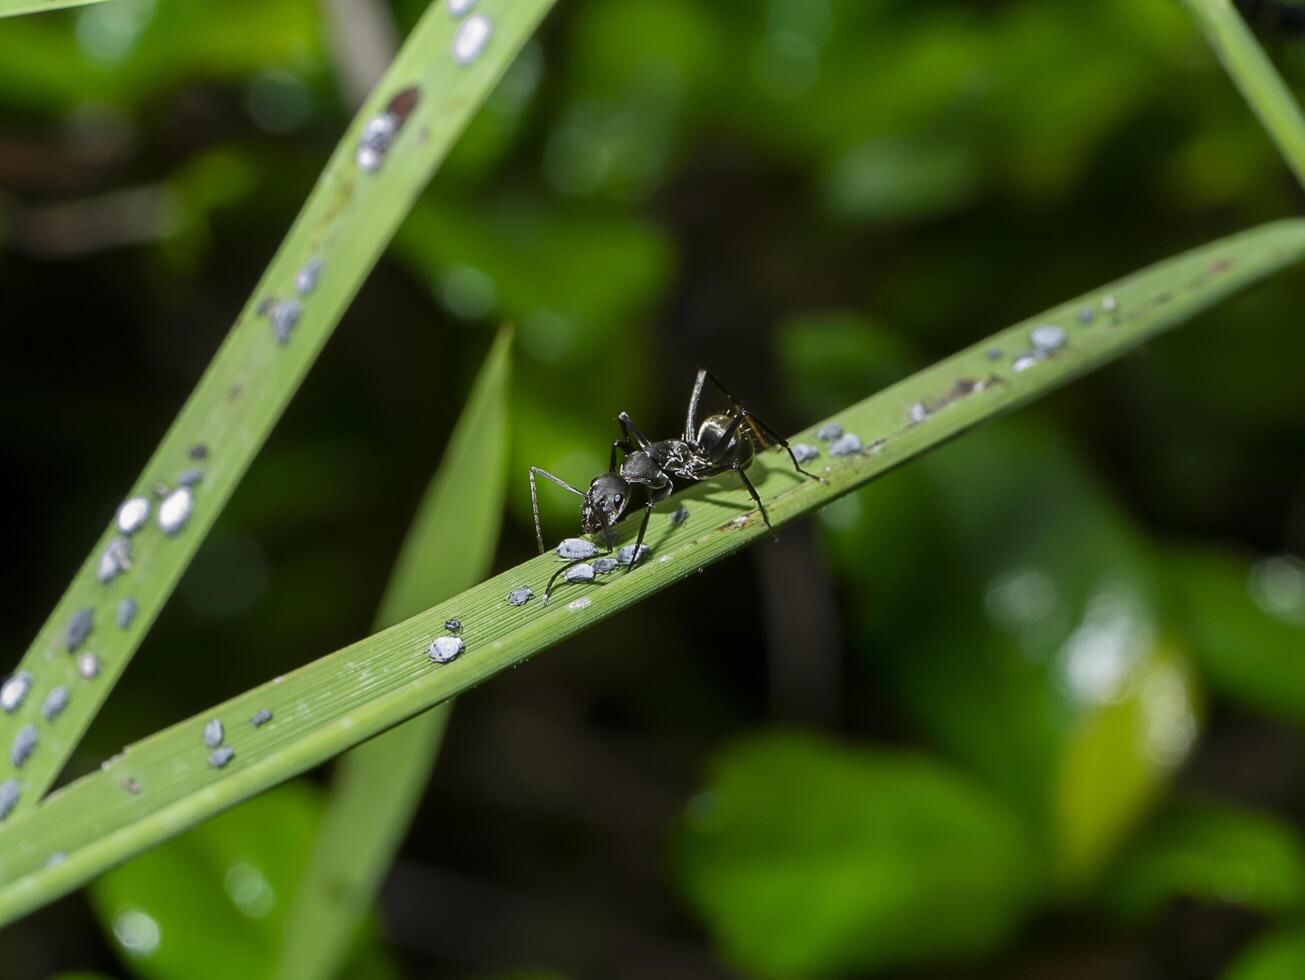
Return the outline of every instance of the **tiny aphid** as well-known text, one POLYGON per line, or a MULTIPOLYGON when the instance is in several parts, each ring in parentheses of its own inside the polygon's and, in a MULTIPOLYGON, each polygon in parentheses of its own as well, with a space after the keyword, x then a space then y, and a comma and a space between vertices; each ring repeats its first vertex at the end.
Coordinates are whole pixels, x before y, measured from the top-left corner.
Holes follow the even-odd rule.
POLYGON ((71 618, 66 629, 65 646, 68 652, 74 652, 82 645, 92 632, 94 623, 93 611, 87 607, 76 611, 71 618))
POLYGON ((464 650, 464 643, 461 638, 454 636, 437 637, 429 646, 427 651, 429 659, 437 663, 447 663, 457 658, 464 650))
POLYGON ((100 558, 97 571, 97 578, 102 583, 108 583, 124 572, 131 569, 131 549, 130 540, 123 536, 117 536, 110 540, 100 558))
POLYGON ((223 768, 235 757, 235 750, 229 746, 222 746, 215 749, 210 753, 209 760, 210 766, 214 768, 223 768))
POLYGON ((268 709, 264 708, 259 710, 251 717, 250 722, 255 728, 261 727, 271 721, 273 717, 272 712, 268 709))
POLYGON ((69 700, 69 694, 67 688, 62 686, 57 686, 50 691, 46 697, 41 709, 42 717, 47 721, 53 721, 67 707, 69 700))
POLYGON ((370 145, 364 144, 359 146, 356 152, 356 164, 365 173, 374 173, 379 170, 383 160, 383 155, 370 145))
POLYGON ((164 534, 174 537, 185 525, 194 509, 194 494, 190 488, 183 486, 167 494, 159 505, 157 521, 164 534))
POLYGON ((853 433, 845 433, 830 445, 829 450, 832 456, 841 457, 853 455, 862 451, 863 445, 860 437, 853 433))
POLYGON ((1052 324, 1044 324, 1034 328, 1030 333, 1030 341, 1034 349, 1042 353, 1050 353, 1065 345, 1069 341, 1066 331, 1058 325, 1052 324))
POLYGON ((582 538, 567 538, 560 543, 555 550, 560 557, 571 560, 584 559, 594 556, 598 552, 598 548, 593 543, 582 538))
POLYGON ((118 604, 116 609, 115 620, 117 627, 124 630, 128 628, 136 615, 138 609, 138 605, 135 599, 130 597, 125 597, 118 604))
POLYGON ((302 315, 302 308, 298 300, 293 298, 282 300, 271 300, 265 304, 265 311, 273 328, 274 335, 279 343, 283 346, 289 343, 292 334, 302 315))
POLYGON ((37 728, 34 724, 25 724, 13 738, 13 744, 9 750, 9 761, 13 763, 15 769, 22 769, 22 766, 37 748, 38 735, 37 728))
POLYGON ((485 16, 475 15, 462 22, 455 35, 452 47, 453 56, 461 65, 470 65, 476 60, 488 42, 492 32, 492 25, 485 16))
POLYGON ((96 654, 89 652, 84 652, 78 656, 77 663, 77 669, 79 674, 85 679, 93 679, 98 676, 100 669, 100 661, 96 654))
POLYGON ((308 295, 315 289, 323 267, 323 261, 318 257, 312 257, 295 275, 295 290, 302 296, 308 295))
POLYGON ((210 748, 216 748, 222 744, 224 737, 224 728, 220 719, 215 718, 207 722, 203 731, 203 741, 206 746, 210 748))
POLYGON ((143 526, 148 518, 151 508, 151 503, 148 497, 138 496, 126 500, 119 508, 116 515, 116 524, 119 531, 125 535, 132 535, 143 526))
POLYGON ((567 568, 563 576, 565 581, 570 582, 585 582, 593 580, 596 574, 593 564, 582 563, 567 568))
POLYGON ((4 820, 17 805, 21 797, 21 788, 19 782, 15 779, 11 778, 0 783, 0 820, 4 820))
POLYGON ((396 94, 383 111, 368 119, 363 128, 355 158, 356 165, 366 173, 376 173, 381 169, 387 154, 393 145, 405 123, 419 101, 419 90, 415 87, 408 87, 396 94))
POLYGON ((636 564, 643 559, 650 549, 647 545, 643 544, 636 545, 626 545, 621 547, 617 553, 617 562, 621 565, 630 566, 636 564))
POLYGON ((21 707, 31 687, 31 674, 25 671, 21 671, 8 678, 0 688, 0 707, 7 713, 12 713, 21 707))
POLYGON ((35 725, 28 724, 22 727, 16 734, 11 747, 10 758, 11 763, 17 768, 22 768, 37 746, 39 736, 35 725))
POLYGON ((807 463, 819 457, 820 453, 819 449, 813 445, 802 443, 795 443, 792 447, 795 456, 799 463, 807 463))

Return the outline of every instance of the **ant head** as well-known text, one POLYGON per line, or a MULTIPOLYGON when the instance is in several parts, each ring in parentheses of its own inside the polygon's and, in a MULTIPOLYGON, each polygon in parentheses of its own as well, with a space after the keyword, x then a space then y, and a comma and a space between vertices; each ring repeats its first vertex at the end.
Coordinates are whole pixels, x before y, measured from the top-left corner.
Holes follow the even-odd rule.
POLYGON ((581 509, 581 523, 584 533, 592 534, 613 526, 621 519, 629 503, 631 488, 629 483, 620 475, 612 473, 604 473, 594 478, 590 485, 581 509))

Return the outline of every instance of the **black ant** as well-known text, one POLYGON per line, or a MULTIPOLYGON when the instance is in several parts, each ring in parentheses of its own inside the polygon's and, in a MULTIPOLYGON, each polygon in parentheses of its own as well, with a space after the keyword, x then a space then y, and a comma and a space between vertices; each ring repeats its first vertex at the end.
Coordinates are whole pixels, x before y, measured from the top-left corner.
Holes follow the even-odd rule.
MULTIPOLYGON (((773 532, 765 507, 745 471, 751 464, 758 448, 777 443, 787 451, 797 472, 816 480, 821 478, 803 469, 786 439, 744 406, 711 372, 700 368, 690 397, 683 438, 653 442, 648 440, 624 411, 618 416, 623 438, 612 444, 608 471, 595 477, 585 493, 537 466, 530 469, 532 507, 539 552, 545 551, 537 501, 536 476, 541 476, 584 500, 580 516, 584 534, 602 533, 608 555, 612 550, 610 530, 626 513, 635 485, 645 486, 647 500, 629 567, 637 565, 652 509, 672 494, 675 480, 694 483, 732 471, 736 473, 756 504, 768 529, 773 532), (698 420, 698 406, 708 380, 731 402, 728 411, 698 420), (617 450, 627 454, 618 468, 617 450)), ((544 595, 546 601, 557 578, 572 566, 566 565, 551 577, 544 595)))

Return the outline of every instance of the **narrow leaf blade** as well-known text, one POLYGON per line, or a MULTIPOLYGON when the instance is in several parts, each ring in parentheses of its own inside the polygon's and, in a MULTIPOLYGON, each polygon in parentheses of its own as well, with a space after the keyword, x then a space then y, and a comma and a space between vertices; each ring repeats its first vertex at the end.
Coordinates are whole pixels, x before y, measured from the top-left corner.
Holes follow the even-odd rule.
POLYGON ((1305 186, 1305 119, 1295 99, 1268 57, 1230 0, 1184 0, 1185 4, 1227 71, 1277 146, 1285 161, 1301 183, 1305 186))
POLYGON ((88 5, 105 1, 103 0, 0 0, 0 18, 88 5))
POLYGON ((475 10, 492 31, 479 56, 463 64, 453 54, 455 38, 462 25, 437 1, 430 7, 340 143, 292 229, 200 383, 127 496, 149 496, 159 483, 174 488, 185 471, 200 466, 203 480, 194 488, 194 509, 186 524, 169 537, 154 523, 162 504, 156 500, 149 522, 131 538, 131 569, 106 584, 97 579, 98 563, 119 533, 112 520, 17 669, 31 676, 31 694, 17 711, 0 715, 0 744, 9 745, 22 727, 35 724, 40 732, 39 748, 19 770, 5 753, 0 762, 0 783, 13 778, 21 788, 16 813, 31 809, 47 790, 126 666, 205 536, 415 198, 553 0, 484 0, 475 10), (356 159, 367 122, 386 111, 407 115, 378 169, 366 173, 356 159), (86 680, 65 648, 68 624, 86 610, 95 624, 83 650, 95 652, 97 676, 86 680), (44 724, 40 705, 56 686, 72 693, 58 724, 44 724), (118 604, 133 601, 137 612, 126 629, 115 626, 118 604), (289 303, 297 304, 298 322, 289 324, 289 303), (300 275, 316 268, 308 287, 300 275))

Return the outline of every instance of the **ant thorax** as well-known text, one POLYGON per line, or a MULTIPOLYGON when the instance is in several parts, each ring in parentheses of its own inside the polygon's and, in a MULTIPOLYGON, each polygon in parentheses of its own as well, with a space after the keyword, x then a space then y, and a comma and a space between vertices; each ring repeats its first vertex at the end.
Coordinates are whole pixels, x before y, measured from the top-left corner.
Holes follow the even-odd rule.
POLYGON ((684 480, 695 480, 697 473, 707 461, 691 444, 683 440, 672 439, 651 443, 646 452, 663 472, 684 480))
POLYGON ((638 451, 628 454, 620 466, 620 476, 630 483, 656 487, 664 485, 667 481, 664 470, 668 468, 659 449, 667 443, 655 443, 650 445, 646 451, 638 451))

